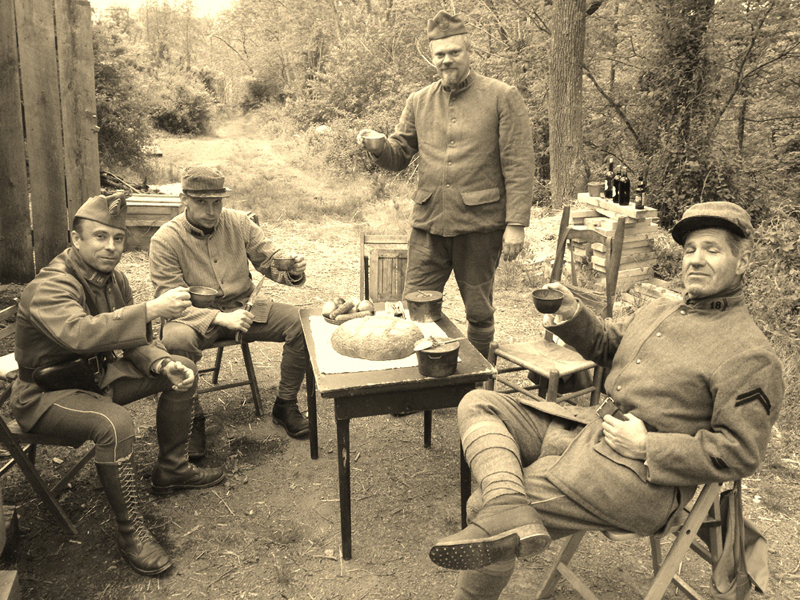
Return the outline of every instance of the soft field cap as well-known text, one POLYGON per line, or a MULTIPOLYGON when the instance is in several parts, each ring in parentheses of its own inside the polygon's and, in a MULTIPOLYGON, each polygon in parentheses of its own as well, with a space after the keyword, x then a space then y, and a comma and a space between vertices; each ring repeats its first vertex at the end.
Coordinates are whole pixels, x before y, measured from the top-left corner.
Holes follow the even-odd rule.
POLYGON ((75 219, 80 218, 97 222, 122 230, 126 229, 127 204, 123 193, 120 192, 109 196, 98 195, 90 198, 78 208, 74 216, 73 223, 75 219))
POLYGON ((227 197, 230 190, 224 186, 224 177, 220 171, 216 169, 208 167, 187 167, 184 171, 181 178, 182 191, 185 195, 196 198, 217 197, 227 197))
POLYGON ((429 20, 427 26, 427 35, 429 40, 435 40, 468 33, 463 21, 459 16, 452 16, 444 11, 440 11, 434 18, 429 20))
POLYGON ((730 202, 716 201, 692 205, 685 211, 682 218, 673 228, 671 232, 673 239, 682 246, 685 242, 687 236, 690 232, 700 229, 715 228, 727 230, 742 238, 749 238, 753 233, 753 228, 749 214, 741 207, 730 202))

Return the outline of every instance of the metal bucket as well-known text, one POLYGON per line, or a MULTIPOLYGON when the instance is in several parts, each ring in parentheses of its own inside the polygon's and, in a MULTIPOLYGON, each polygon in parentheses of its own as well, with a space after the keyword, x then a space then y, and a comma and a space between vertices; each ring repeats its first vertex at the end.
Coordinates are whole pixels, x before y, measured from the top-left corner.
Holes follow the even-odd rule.
POLYGON ((435 291, 417 291, 408 293, 405 298, 408 308, 410 320, 417 322, 433 322, 439 320, 441 317, 442 300, 443 296, 441 292, 435 291))
POLYGON ((419 371, 422 375, 430 377, 445 377, 453 374, 457 371, 458 356, 460 344, 458 341, 453 341, 416 351, 419 371))

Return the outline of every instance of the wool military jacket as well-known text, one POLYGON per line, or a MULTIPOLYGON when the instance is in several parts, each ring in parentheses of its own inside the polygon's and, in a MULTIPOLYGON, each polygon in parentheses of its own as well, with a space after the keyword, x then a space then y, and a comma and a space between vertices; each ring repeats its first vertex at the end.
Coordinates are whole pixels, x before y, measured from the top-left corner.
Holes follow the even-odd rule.
POLYGON ((586 418, 586 412, 576 408, 540 410, 588 424, 547 472, 547 477, 568 496, 616 526, 643 534, 658 530, 677 507, 690 499, 694 486, 708 482, 722 482, 748 476, 754 472, 764 457, 771 429, 782 407, 784 388, 781 365, 767 340, 749 315, 740 290, 726 296, 689 301, 662 299, 653 301, 624 322, 602 321, 582 306, 571 320, 548 328, 585 357, 609 368, 605 388, 624 412, 633 414, 647 425, 645 461, 628 458, 617 453, 604 441, 600 419, 586 418))
MULTIPOLYGON (((113 361, 104 366, 96 380, 102 390, 121 377, 137 378, 156 376, 150 371, 155 364, 170 355, 159 341, 154 340, 145 304, 134 304, 130 286, 125 275, 117 269, 109 274, 99 272, 88 266, 74 249, 69 248, 53 259, 23 291, 18 307, 15 335, 15 359, 20 366, 30 369, 62 363, 78 356, 90 356, 102 353, 113 361), (94 306, 100 314, 93 315, 89 304, 94 306), (122 357, 116 358, 116 350, 122 350, 122 357)), ((49 407, 61 398, 75 394, 74 390, 43 391, 38 385, 17 379, 14 384, 11 399, 11 408, 22 429, 28 431, 49 407)))
POLYGON ((389 137, 382 154, 374 160, 381 167, 394 171, 405 169, 415 154, 419 153, 419 174, 411 220, 412 226, 437 235, 449 237, 466 233, 496 231, 510 224, 529 225, 533 191, 534 154, 529 116, 521 94, 516 88, 494 79, 471 73, 456 90, 449 90, 438 81, 410 95, 394 133, 389 137))
MULTIPOLYGON (((230 311, 244 307, 254 289, 249 263, 271 280, 287 285, 302 285, 305 281, 305 274, 296 277, 272 267, 272 259, 280 251, 265 235, 262 229, 243 211, 223 208, 217 225, 212 233, 205 233, 191 224, 183 212, 161 226, 151 239, 149 255, 151 280, 157 297, 170 289, 183 286, 208 286, 221 292, 210 308, 189 307, 176 321, 191 327, 201 335, 205 335, 219 311, 230 311)), ((261 317, 267 319, 271 299, 262 295, 260 299, 261 317)))

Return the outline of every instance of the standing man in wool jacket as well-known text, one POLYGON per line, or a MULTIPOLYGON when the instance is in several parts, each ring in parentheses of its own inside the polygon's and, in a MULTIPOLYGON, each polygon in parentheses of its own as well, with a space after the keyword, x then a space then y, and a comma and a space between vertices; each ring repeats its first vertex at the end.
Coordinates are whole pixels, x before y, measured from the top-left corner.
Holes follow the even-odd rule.
MULTIPOLYGON (((433 63, 442 79, 414 93, 408 98, 399 123, 381 149, 372 152, 376 165, 392 171, 402 171, 419 153, 419 178, 411 220, 407 274, 404 295, 417 290, 442 290, 453 271, 465 306, 469 341, 486 357, 494 335, 493 283, 500 258, 513 261, 523 248, 524 228, 529 224, 533 190, 534 153, 528 113, 521 94, 517 89, 502 82, 473 72, 470 67, 471 40, 462 18, 441 11, 428 22, 427 32, 433 63)), ((357 142, 363 146, 363 137, 374 133, 370 128, 359 132, 357 142)))

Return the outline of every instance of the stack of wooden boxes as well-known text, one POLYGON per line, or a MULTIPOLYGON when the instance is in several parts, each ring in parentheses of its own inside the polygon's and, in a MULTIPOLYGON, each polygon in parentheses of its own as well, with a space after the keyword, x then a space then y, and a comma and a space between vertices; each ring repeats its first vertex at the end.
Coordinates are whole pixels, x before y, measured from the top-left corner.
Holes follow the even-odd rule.
POLYGON ((127 232, 125 250, 144 250, 149 249, 150 239, 160 226, 179 214, 182 209, 179 195, 153 194, 132 194, 127 200, 128 207, 127 218, 127 232))
MULTIPOLYGON (((617 287, 618 292, 626 291, 631 288, 638 282, 652 279, 656 258, 653 243, 658 231, 657 219, 659 214, 656 209, 648 207, 637 210, 633 205, 621 206, 605 199, 583 193, 578 195, 577 204, 571 211, 571 223, 598 230, 610 236, 615 232, 617 219, 624 217, 625 234, 617 287)), ((587 262, 590 258, 593 269, 601 273, 605 272, 606 259, 603 244, 594 244, 589 249, 585 243, 574 245, 573 252, 576 262, 587 262)))

